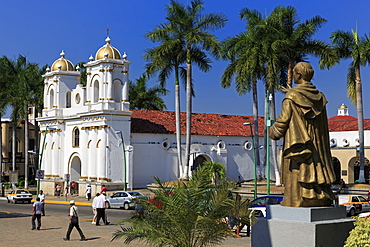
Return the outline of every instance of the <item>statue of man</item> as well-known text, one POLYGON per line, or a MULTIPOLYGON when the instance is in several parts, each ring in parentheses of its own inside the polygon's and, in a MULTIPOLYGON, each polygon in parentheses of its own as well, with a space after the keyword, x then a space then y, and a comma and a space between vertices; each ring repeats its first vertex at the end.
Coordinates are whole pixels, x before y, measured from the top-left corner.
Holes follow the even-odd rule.
POLYGON ((282 103, 282 110, 277 120, 269 129, 269 135, 271 139, 276 140, 284 137, 284 142, 282 156, 282 182, 285 186, 284 199, 280 205, 294 207, 304 207, 327 206, 331 205, 334 196, 331 189, 331 185, 335 180, 329 143, 329 133, 328 129, 326 107, 327 101, 324 95, 310 82, 315 72, 309 63, 301 62, 294 66, 293 75, 296 86, 292 88, 284 90, 286 93, 282 103))

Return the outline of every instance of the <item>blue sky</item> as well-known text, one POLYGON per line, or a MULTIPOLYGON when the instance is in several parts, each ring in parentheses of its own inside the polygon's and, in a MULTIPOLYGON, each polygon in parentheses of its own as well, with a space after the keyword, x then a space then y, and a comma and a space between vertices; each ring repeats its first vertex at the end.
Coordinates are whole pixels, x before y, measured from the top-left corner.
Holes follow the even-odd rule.
MULTIPOLYGON (((16 1, 2 1, 2 13, 0 17, 0 56, 5 55, 13 59, 19 54, 26 55, 29 61, 37 63, 41 66, 47 64, 51 65, 59 56, 62 49, 66 53, 66 57, 74 64, 81 61, 87 61, 105 42, 107 25, 112 45, 118 49, 121 53, 126 52, 132 64, 130 70, 130 78, 133 82, 142 74, 145 63, 143 59, 145 49, 155 46, 144 37, 145 33, 152 30, 156 25, 165 22, 166 13, 164 6, 170 2, 166 0, 143 0, 73 1, 69 0, 61 1, 40 0, 36 1, 18 0, 16 1)), ((349 31, 356 28, 357 22, 360 36, 370 32, 370 22, 369 13, 370 1, 360 0, 354 2, 346 0, 298 1, 276 1, 270 0, 260 1, 238 0, 223 1, 219 0, 204 0, 205 13, 215 12, 225 14, 229 20, 226 27, 215 33, 221 40, 245 31, 245 23, 239 19, 239 13, 241 9, 246 7, 268 14, 278 5, 290 5, 296 8, 301 22, 319 14, 328 21, 314 37, 329 42, 329 37, 332 32, 339 29, 349 31)), ((252 99, 250 93, 240 96, 235 92, 233 86, 224 90, 220 85, 220 78, 227 65, 226 61, 217 61, 213 59, 212 70, 206 74, 194 69, 194 78, 196 97, 193 101, 193 112, 197 112, 242 115, 252 115, 252 99)), ((346 95, 346 75, 349 61, 344 61, 339 65, 330 70, 319 70, 316 59, 308 58, 315 69, 315 74, 313 82, 326 96, 329 102, 327 109, 329 117, 335 116, 339 106, 343 103, 349 107, 350 115, 357 117, 355 108, 346 95)), ((370 91, 370 68, 366 67, 362 69, 364 109, 364 118, 370 118, 369 100, 367 96, 370 91)), ((164 97, 168 110, 174 110, 173 81, 171 77, 167 85, 171 93, 164 97)), ((263 115, 263 87, 259 85, 260 111, 259 115, 263 115)), ((278 112, 281 104, 282 95, 280 92, 277 97, 278 112)), ((185 111, 185 97, 182 93, 182 111, 185 111)), ((156 80, 152 79, 148 85, 156 85, 156 80)), ((186 0, 179 0, 186 5, 186 0)))

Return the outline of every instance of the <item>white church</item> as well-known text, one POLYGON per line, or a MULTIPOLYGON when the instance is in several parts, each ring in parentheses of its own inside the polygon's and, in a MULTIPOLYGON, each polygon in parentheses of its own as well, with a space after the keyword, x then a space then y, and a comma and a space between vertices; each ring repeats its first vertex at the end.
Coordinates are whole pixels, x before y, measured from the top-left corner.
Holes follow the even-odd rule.
MULTIPOLYGON (((168 111, 129 110, 128 85, 130 63, 127 59, 127 54, 122 54, 110 44, 110 39, 106 38, 106 44, 97 50, 95 57, 91 56, 86 64, 87 86, 79 85, 80 68, 75 68, 63 51, 44 76, 44 108, 39 121, 41 136, 40 140, 41 168, 44 172, 44 177, 41 181, 41 187, 47 194, 52 195, 56 184, 66 187, 68 181, 77 181, 80 194, 85 192, 87 185, 91 185, 93 192, 99 191, 103 184, 110 190, 123 190, 125 182, 127 189, 144 188, 153 182, 152 176, 158 177, 163 181, 177 180, 181 170, 177 162, 177 148, 175 132, 175 113, 168 111)), ((193 113, 192 122, 192 136, 190 170, 195 169, 206 161, 222 162, 226 167, 228 179, 236 180, 239 176, 245 180, 252 180, 254 176, 254 166, 250 126, 244 126, 246 122, 253 123, 253 117, 202 113, 193 113)), ((343 105, 338 108, 338 115, 328 119, 335 173, 338 181, 342 178, 348 183, 352 183, 358 178, 359 168, 357 146, 357 119, 349 115, 347 107, 343 105)), ((369 156, 369 150, 370 120, 365 118, 365 157, 369 156)), ((181 113, 181 126, 182 142, 180 147, 184 152, 185 142, 185 113, 181 113)), ((270 175, 273 182, 278 176, 280 166, 271 161, 270 175)), ((264 119, 259 117, 259 142, 263 145, 264 119)), ((259 149, 261 164, 258 168, 258 174, 265 174, 263 157, 265 148, 259 149)), ((365 178, 369 178, 369 162, 366 157, 365 170, 365 178)), ((278 154, 282 147, 282 141, 278 141, 278 154)), ((279 157, 275 162, 280 163, 279 157)), ((273 159, 273 153, 269 159, 273 159)))
MULTIPOLYGON (((41 181, 41 188, 48 194, 52 194, 57 183, 63 187, 67 186, 67 180, 78 182, 79 191, 84 193, 87 185, 91 185, 95 193, 103 184, 111 190, 123 189, 125 182, 128 189, 143 188, 153 182, 153 175, 164 181, 177 180, 180 175, 180 169, 177 163, 177 149, 175 133, 175 119, 174 112, 162 111, 148 111, 136 110, 130 111, 128 95, 129 68, 130 64, 125 53, 122 57, 118 50, 110 44, 110 39, 106 38, 106 42, 86 64, 87 86, 79 85, 80 68, 75 68, 63 51, 44 76, 44 108, 38 120, 41 134, 40 143, 42 156, 41 167, 44 172, 44 177, 41 181)), ((236 180, 240 176, 246 180, 253 179, 254 166, 250 130, 244 123, 253 121, 252 117, 194 113, 193 122, 190 169, 194 169, 205 161, 209 160, 225 164, 228 178, 236 180)), ((263 118, 259 119, 260 133, 263 133, 263 118)), ((182 124, 182 140, 185 140, 185 124, 182 124)), ((275 178, 274 172, 276 167, 272 166, 271 180, 275 178)), ((184 150, 185 142, 179 147, 184 150)))

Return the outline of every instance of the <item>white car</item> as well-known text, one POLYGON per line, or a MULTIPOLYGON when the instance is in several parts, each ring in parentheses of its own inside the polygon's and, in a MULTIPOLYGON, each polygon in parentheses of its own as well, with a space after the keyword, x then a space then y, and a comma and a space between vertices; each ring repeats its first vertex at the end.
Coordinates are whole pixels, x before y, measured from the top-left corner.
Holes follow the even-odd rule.
POLYGON ((357 213, 359 213, 366 212, 370 210, 370 203, 364 196, 358 195, 339 195, 338 198, 338 204, 340 205, 344 205, 346 208, 347 213, 349 216, 353 216, 357 213))
POLYGON ((130 209, 130 208, 135 206, 135 205, 139 199, 147 199, 147 197, 136 191, 118 191, 120 192, 116 192, 111 196, 106 199, 107 207, 107 208, 114 207, 118 207, 122 208, 122 207, 126 210, 130 209))
POLYGON ((15 204, 21 201, 22 203, 26 201, 27 202, 30 204, 32 200, 32 195, 28 190, 24 189, 18 189, 10 192, 7 196, 7 203, 12 202, 15 204))

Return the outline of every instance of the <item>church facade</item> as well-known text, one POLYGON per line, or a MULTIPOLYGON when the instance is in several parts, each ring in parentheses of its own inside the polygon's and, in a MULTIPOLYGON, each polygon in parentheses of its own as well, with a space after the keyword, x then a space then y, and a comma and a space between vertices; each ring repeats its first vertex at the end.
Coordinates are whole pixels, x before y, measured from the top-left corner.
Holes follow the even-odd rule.
MULTIPOLYGON (((128 93, 129 68, 130 64, 125 53, 122 57, 118 50, 110 44, 110 39, 106 38, 106 42, 86 64, 87 83, 85 87, 79 83, 80 68, 75 68, 63 51, 44 76, 44 108, 38 120, 41 134, 40 139, 41 168, 44 172, 44 177, 41 181, 41 188, 48 194, 53 194, 56 183, 64 187, 71 181, 76 181, 82 194, 90 184, 94 192, 99 190, 102 184, 113 190, 124 188, 124 182, 129 189, 145 187, 153 181, 153 175, 164 181, 177 180, 181 172, 181 168, 177 163, 177 146, 175 140, 175 120, 173 112, 129 110, 128 93)), ((194 114, 191 153, 190 170, 194 170, 205 161, 213 161, 225 164, 228 176, 235 181, 240 175, 244 180, 253 179, 254 165, 250 129, 242 123, 252 121, 251 117, 234 116, 211 114, 194 114)), ((273 164, 271 179, 275 178, 273 164)), ((182 136, 186 133, 182 123, 182 136)), ((182 143, 180 149, 184 149, 186 143, 182 143)), ((259 124, 263 126, 262 117, 259 124)), ((263 133, 262 126, 259 133, 263 133)))

